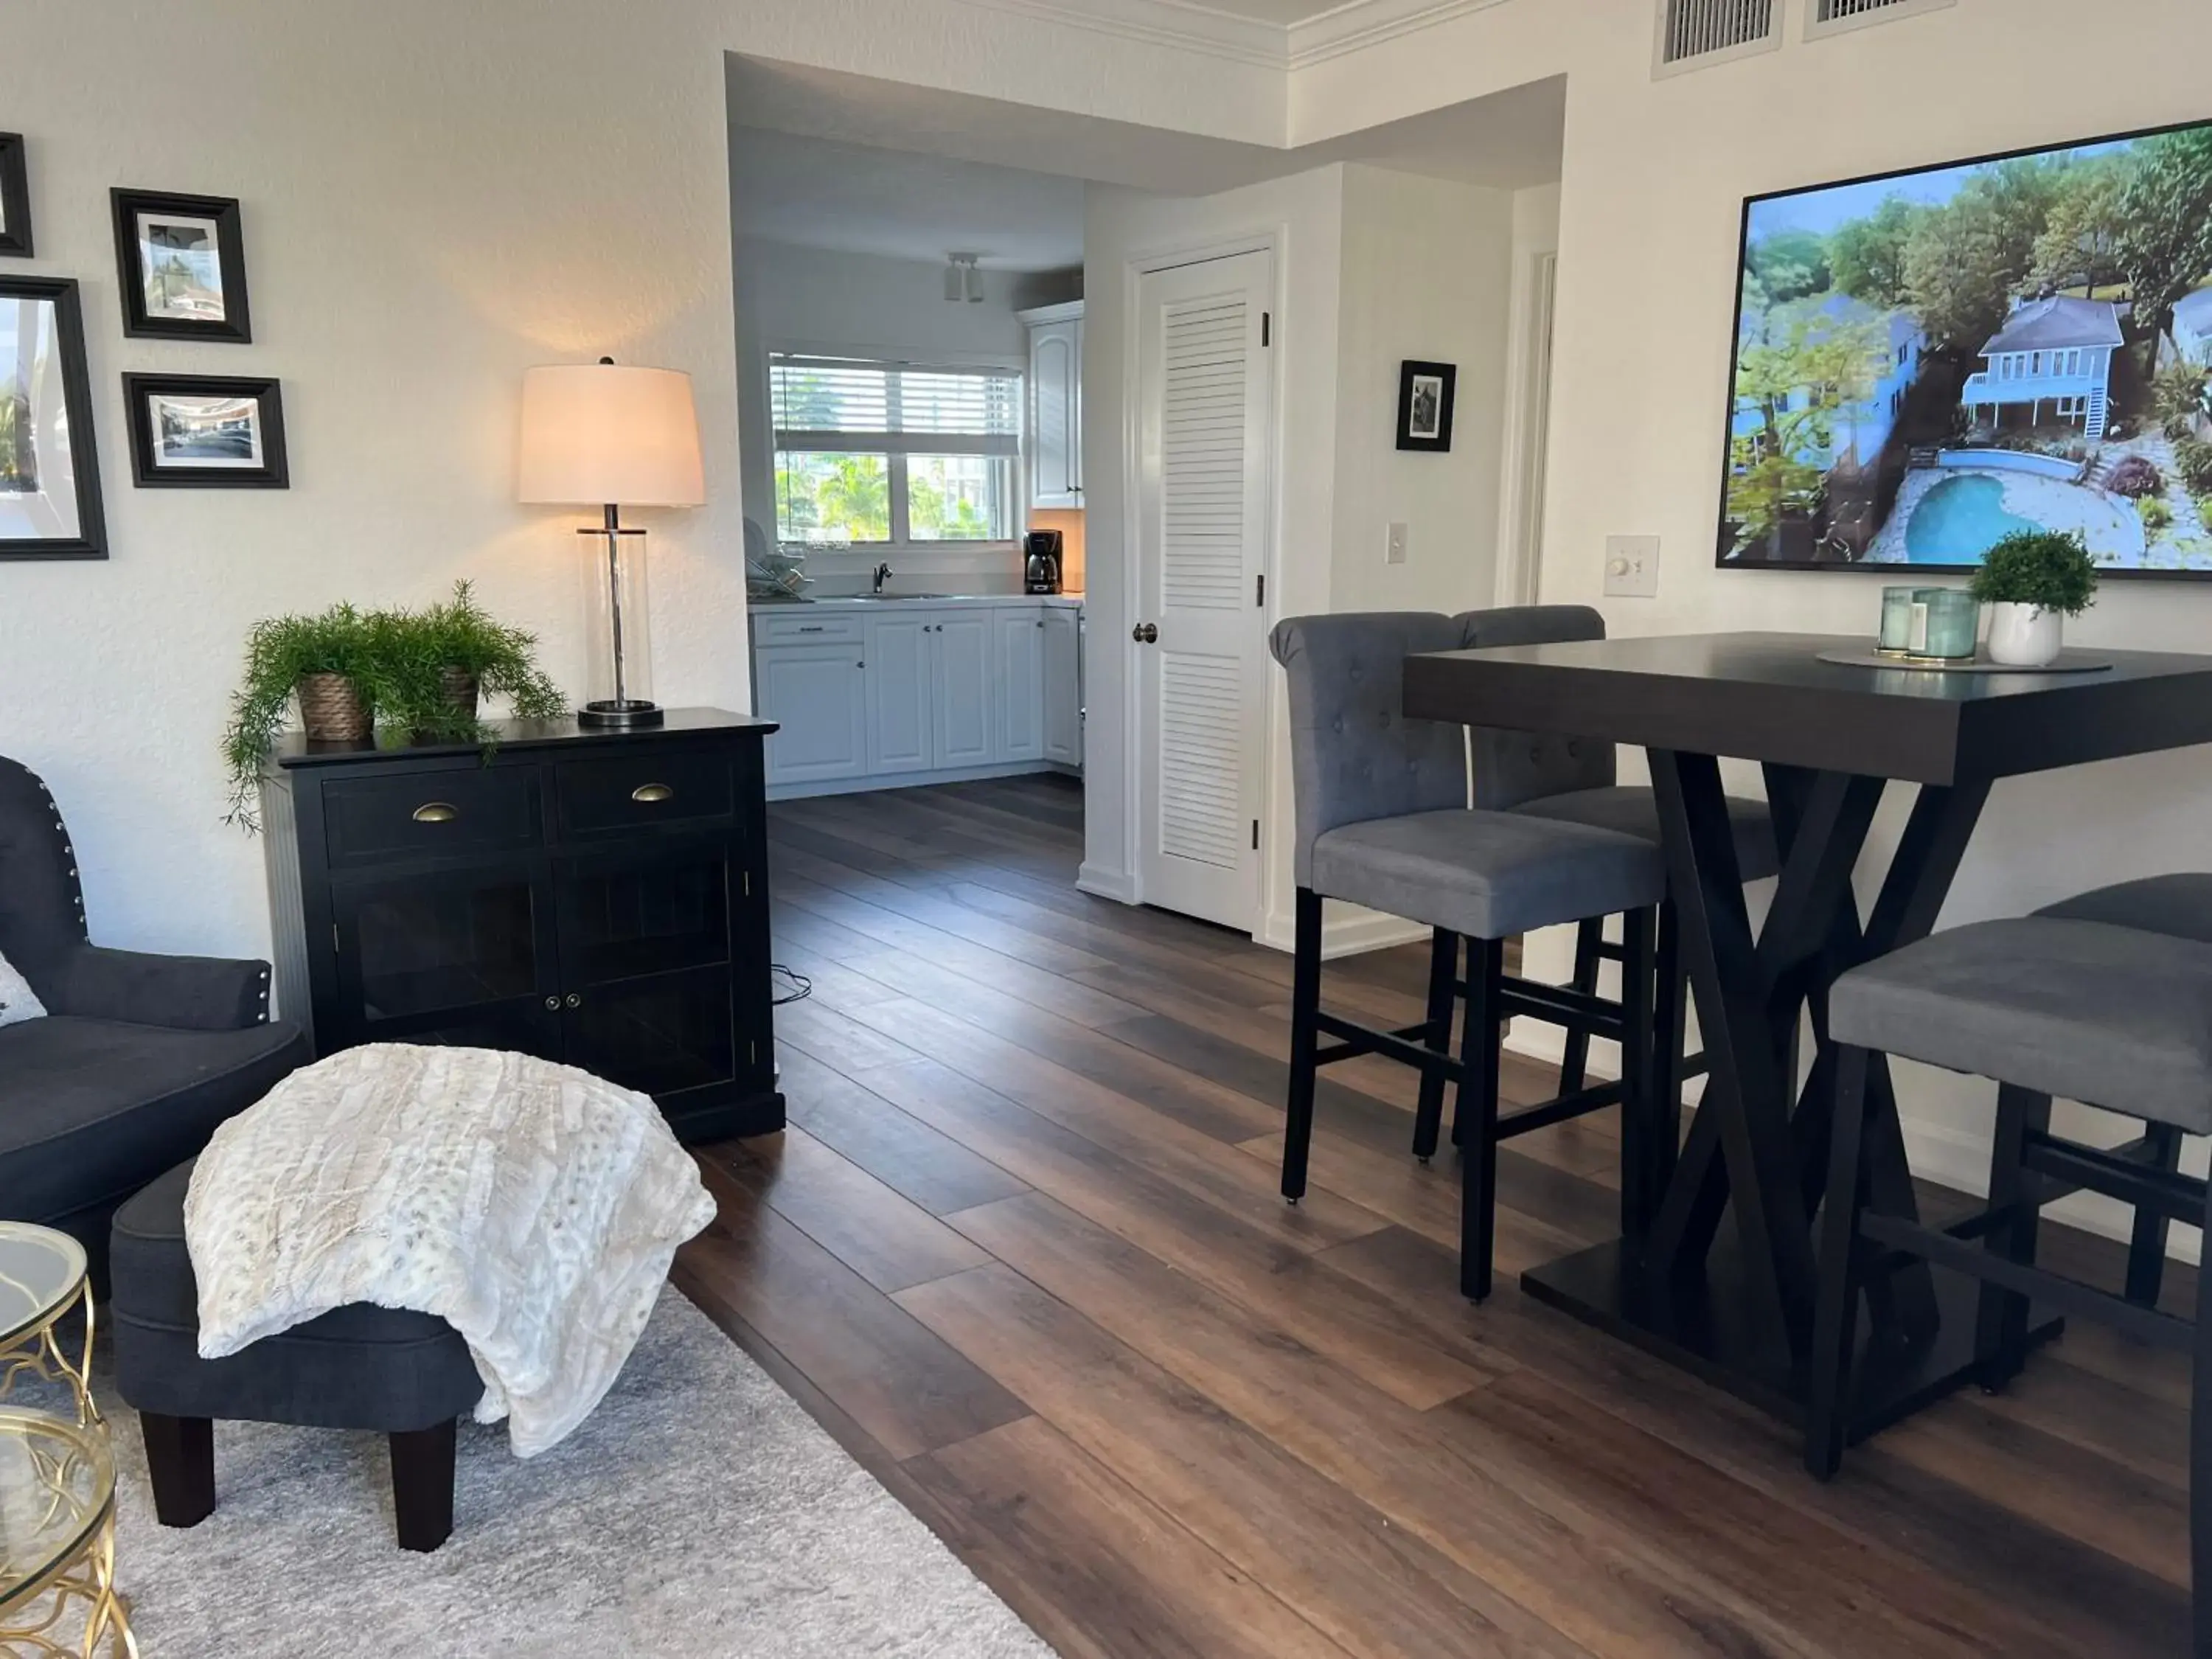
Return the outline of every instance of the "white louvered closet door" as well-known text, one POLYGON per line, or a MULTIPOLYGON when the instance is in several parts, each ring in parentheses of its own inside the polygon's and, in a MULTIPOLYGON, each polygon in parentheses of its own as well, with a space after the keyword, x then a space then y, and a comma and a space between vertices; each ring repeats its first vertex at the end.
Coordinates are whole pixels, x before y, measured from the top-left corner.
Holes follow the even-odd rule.
POLYGON ((1262 342, 1273 283, 1272 256, 1252 252, 1145 275, 1139 289, 1139 514, 1138 629, 1158 638, 1133 641, 1139 704, 1139 873, 1144 902, 1248 931, 1260 917, 1260 855, 1255 846, 1261 791, 1261 750, 1267 692, 1264 617, 1258 586, 1267 553, 1272 352, 1262 342))

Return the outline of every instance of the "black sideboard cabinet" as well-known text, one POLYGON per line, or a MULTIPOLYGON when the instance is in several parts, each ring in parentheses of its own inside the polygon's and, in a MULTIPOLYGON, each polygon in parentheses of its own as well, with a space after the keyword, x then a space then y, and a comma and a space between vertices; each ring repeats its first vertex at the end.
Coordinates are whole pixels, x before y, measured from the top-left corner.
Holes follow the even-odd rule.
POLYGON ((462 1044, 525 1052, 573 1065, 653 1097, 685 1142, 771 1133, 785 1127, 773 1048, 763 791, 763 740, 775 724, 712 709, 671 709, 662 728, 623 732, 581 731, 571 721, 501 724, 489 762, 475 746, 312 744, 295 733, 281 742, 263 779, 262 796, 280 1007, 307 1027, 319 1055, 368 1042, 462 1044))

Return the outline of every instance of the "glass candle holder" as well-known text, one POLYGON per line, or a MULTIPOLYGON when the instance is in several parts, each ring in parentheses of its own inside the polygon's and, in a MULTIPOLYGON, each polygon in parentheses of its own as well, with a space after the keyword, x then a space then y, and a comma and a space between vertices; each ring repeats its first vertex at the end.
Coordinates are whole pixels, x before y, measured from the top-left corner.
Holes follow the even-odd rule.
POLYGON ((1962 590, 1936 590, 1928 603, 1924 654, 1950 660, 1971 660, 1977 653, 1980 606, 1971 594, 1962 590))
POLYGON ((1879 650, 1887 653, 1904 655, 1911 650, 1914 628, 1914 588, 1893 586, 1882 588, 1879 650))

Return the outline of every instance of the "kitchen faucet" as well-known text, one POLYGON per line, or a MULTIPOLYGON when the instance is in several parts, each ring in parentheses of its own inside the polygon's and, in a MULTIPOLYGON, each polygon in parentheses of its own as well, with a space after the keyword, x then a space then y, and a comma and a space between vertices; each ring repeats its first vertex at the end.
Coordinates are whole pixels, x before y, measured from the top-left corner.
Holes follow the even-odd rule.
POLYGON ((880 596, 886 580, 895 574, 888 562, 878 562, 872 574, 872 592, 876 596, 880 596))

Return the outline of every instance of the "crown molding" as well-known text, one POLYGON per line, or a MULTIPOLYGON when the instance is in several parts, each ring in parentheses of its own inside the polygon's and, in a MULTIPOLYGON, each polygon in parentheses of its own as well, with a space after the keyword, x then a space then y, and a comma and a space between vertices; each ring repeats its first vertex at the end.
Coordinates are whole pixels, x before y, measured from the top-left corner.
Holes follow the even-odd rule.
POLYGON ((1329 60, 1504 3, 1507 0, 1344 0, 1289 25, 1231 14, 1194 0, 965 0, 969 4, 1109 36, 1206 55, 1257 67, 1290 70, 1329 60))
POLYGON ((1091 33, 1206 55, 1257 67, 1280 70, 1287 67, 1286 31, 1284 26, 1225 13, 1182 0, 966 0, 966 3, 1000 12, 1034 18, 1091 33))
POLYGON ((1448 22, 1473 13, 1505 3, 1507 0, 1346 0, 1341 3, 1286 27, 1286 67, 1296 70, 1448 22))

